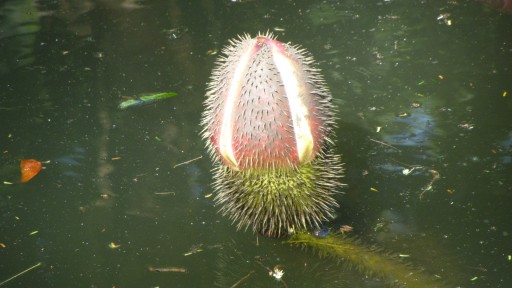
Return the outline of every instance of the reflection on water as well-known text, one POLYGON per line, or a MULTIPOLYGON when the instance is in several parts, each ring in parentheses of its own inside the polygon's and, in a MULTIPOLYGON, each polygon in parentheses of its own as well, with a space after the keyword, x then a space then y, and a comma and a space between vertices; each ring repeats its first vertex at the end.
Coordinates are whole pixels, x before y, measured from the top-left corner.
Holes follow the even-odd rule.
POLYGON ((12 280, 9 287, 62 287, 80 283, 90 287, 125 286, 227 287, 239 282, 238 287, 283 287, 283 283, 268 275, 278 264, 284 272, 283 279, 289 287, 372 287, 384 284, 349 267, 247 232, 237 230, 214 208, 211 193, 210 165, 198 133, 203 96, 216 51, 237 34, 273 30, 281 40, 301 44, 315 55, 340 108, 338 151, 344 155, 347 187, 339 199, 341 206, 335 220, 325 226, 337 231, 345 224, 354 228, 348 233, 367 245, 376 245, 392 254, 407 255, 407 261, 458 286, 509 287, 512 279, 509 275, 511 182, 512 164, 512 93, 510 63, 512 52, 512 16, 475 1, 438 3, 421 1, 293 1, 201 1, 67 1, 53 2, 27 1, 3 1, 0 11, 0 75, 0 103, 2 159, 1 180, 11 182, 19 178, 19 159, 51 160, 46 169, 26 184, 2 185, 0 192, 0 282, 41 261, 42 265, 12 280), (116 107, 123 97, 157 92, 176 92, 178 96, 166 101, 122 111, 116 107), (147 267, 183 267, 187 273, 153 273, 147 267), (186 255, 193 247, 201 247, 203 251, 186 255), (203 155, 200 159, 174 167, 203 155), (110 242, 121 246, 112 250, 110 242))
POLYGON ((25 0, 23 1, 6 1, 0 8, 0 17, 2 26, 0 32, 0 40, 2 44, 0 47, 0 54, 4 56, 0 61, 0 75, 6 74, 12 69, 31 64, 34 60, 33 50, 35 49, 35 42, 37 34, 41 28, 39 22, 40 16, 33 2, 35 1, 25 0))

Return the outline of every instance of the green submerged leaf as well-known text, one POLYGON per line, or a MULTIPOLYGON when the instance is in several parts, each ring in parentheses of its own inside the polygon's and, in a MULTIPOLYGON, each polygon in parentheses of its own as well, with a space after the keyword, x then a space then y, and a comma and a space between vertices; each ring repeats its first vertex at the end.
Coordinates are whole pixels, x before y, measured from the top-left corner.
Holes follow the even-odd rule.
POLYGON ((120 103, 118 106, 119 109, 127 109, 127 108, 140 106, 150 104, 154 102, 162 100, 173 97, 177 95, 177 93, 173 92, 163 92, 165 93, 160 93, 147 95, 143 95, 136 99, 132 99, 126 100, 120 103))
POLYGON ((171 92, 167 92, 163 93, 159 93, 150 95, 144 95, 139 97, 140 100, 145 101, 156 100, 160 100, 169 98, 173 97, 177 95, 177 93, 171 92))

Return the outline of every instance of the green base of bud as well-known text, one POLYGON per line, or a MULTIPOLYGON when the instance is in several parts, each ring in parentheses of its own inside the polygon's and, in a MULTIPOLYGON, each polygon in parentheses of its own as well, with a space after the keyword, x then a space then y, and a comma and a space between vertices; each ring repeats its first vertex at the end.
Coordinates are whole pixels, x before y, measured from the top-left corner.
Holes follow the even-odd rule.
POLYGON ((341 185, 340 180, 343 170, 341 166, 339 156, 330 153, 321 153, 311 162, 298 167, 257 170, 236 171, 224 165, 219 165, 214 172, 215 182, 214 186, 217 193, 215 200, 217 204, 221 206, 220 210, 224 215, 228 215, 234 222, 238 222, 238 228, 246 228, 250 226, 256 231, 270 237, 282 237, 293 231, 303 231, 320 225, 322 221, 332 218, 333 208, 338 206, 333 197, 334 193, 341 185))

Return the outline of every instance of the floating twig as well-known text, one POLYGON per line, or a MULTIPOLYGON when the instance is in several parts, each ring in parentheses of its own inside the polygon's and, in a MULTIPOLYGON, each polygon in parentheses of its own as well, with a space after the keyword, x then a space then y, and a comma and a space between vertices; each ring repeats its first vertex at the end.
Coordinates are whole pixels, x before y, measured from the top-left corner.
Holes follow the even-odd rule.
POLYGON ((151 266, 147 269, 151 272, 169 272, 186 273, 187 271, 187 269, 180 267, 151 267, 151 266))
POLYGON ((245 280, 252 275, 255 271, 253 270, 251 271, 246 275, 239 280, 231 286, 230 287, 230 288, 234 288, 236 287, 245 280))
POLYGON ((371 138, 368 139, 372 141, 380 144, 394 149, 400 152, 402 151, 400 149, 393 146, 389 144, 385 143, 381 141, 376 140, 371 138))
POLYGON ((183 255, 186 256, 187 256, 198 253, 203 251, 203 249, 201 247, 204 245, 202 244, 195 244, 197 245, 193 245, 190 249, 191 250, 187 252, 183 255))
POLYGON ((172 167, 175 168, 182 165, 188 164, 194 161, 201 159, 204 156, 201 156, 197 157, 193 159, 177 164, 172 167))
POLYGON ((423 168, 422 166, 418 165, 413 165, 402 162, 393 158, 391 158, 391 160, 397 163, 407 167, 416 169, 423 168))
POLYGON ((41 262, 40 262, 36 264, 15 275, 1 282, 0 281, 0 286, 1 286, 10 281, 30 271, 31 270, 36 268, 42 264, 41 262))
POLYGON ((424 189, 420 192, 419 197, 419 198, 421 201, 425 192, 431 190, 432 188, 433 183, 439 179, 440 179, 440 173, 436 170, 432 169, 427 171, 432 174, 432 178, 431 180, 424 189))
POLYGON ((168 195, 170 194, 175 195, 175 192, 156 192, 153 194, 158 195, 168 195))

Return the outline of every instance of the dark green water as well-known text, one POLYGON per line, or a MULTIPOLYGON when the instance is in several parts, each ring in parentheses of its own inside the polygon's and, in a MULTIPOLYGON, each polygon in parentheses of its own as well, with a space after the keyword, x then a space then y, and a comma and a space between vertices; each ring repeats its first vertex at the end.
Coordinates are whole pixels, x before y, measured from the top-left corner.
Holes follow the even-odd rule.
POLYGON ((208 50, 218 50, 237 34, 273 31, 281 41, 300 44, 316 57, 339 108, 338 152, 343 154, 347 176, 337 219, 325 224, 335 230, 344 225, 355 227, 351 233, 366 245, 376 245, 386 253, 407 255, 407 261, 460 287, 511 287, 512 212, 512 16, 473 1, 244 1, 25 1, 4 1, 0 8, 0 140, 2 181, 17 182, 19 159, 50 160, 45 169, 27 184, 0 185, 0 244, 0 282, 40 262, 41 265, 3 285, 13 287, 230 287, 249 274, 237 287, 286 287, 268 275, 268 270, 279 264, 285 271, 283 279, 288 287, 381 287, 385 284, 347 267, 282 244, 280 240, 260 238, 249 231, 237 231, 228 219, 218 214, 211 197, 211 165, 198 133, 205 88, 216 55, 209 55, 208 50), (117 106, 126 96, 169 91, 178 92, 178 97, 147 106, 120 111, 117 106), (148 267, 172 267, 182 267, 188 272, 149 272, 148 267), (204 157, 184 165, 174 166, 200 156, 204 157), (109 248, 111 242, 121 246, 116 249, 109 248), (186 255, 196 247, 197 253, 186 255))

